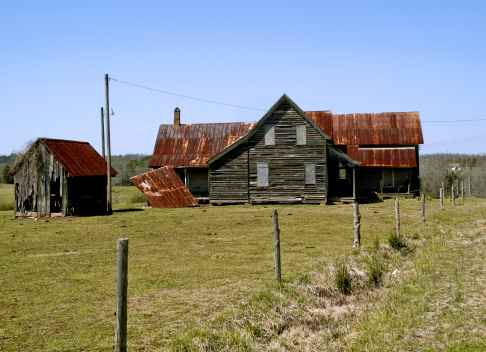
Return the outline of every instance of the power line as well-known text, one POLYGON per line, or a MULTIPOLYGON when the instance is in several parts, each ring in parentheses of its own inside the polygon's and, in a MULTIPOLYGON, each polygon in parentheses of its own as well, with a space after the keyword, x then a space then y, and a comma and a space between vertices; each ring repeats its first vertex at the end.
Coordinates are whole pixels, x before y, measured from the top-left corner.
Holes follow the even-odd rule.
POLYGON ((486 119, 467 119, 465 120, 444 120, 426 121, 422 121, 422 123, 447 123, 464 122, 473 122, 482 121, 486 121, 486 119))
POLYGON ((265 111, 267 110, 236 105, 219 102, 210 100, 193 97, 175 93, 147 87, 115 79, 116 78, 110 78, 110 80, 132 86, 157 92, 185 98, 215 104, 239 108, 260 111, 265 111))
POLYGON ((423 149, 428 149, 440 147, 450 145, 463 143, 470 142, 486 138, 486 135, 482 134, 484 135, 480 135, 465 137, 459 138, 446 141, 439 142, 431 144, 427 144, 420 148, 423 149))

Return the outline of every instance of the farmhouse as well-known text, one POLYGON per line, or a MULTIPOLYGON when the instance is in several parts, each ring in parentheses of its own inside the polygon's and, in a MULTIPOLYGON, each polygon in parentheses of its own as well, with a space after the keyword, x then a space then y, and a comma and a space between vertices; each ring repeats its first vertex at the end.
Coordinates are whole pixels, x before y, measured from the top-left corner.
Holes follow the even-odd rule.
MULTIPOLYGON (((174 110, 174 124, 160 124, 153 155, 148 165, 153 168, 170 167, 177 173, 191 194, 200 202, 206 201, 212 204, 263 203, 329 203, 335 201, 347 201, 352 202, 361 197, 369 197, 378 194, 412 194, 419 190, 418 167, 418 147, 423 141, 419 114, 415 112, 359 114, 334 114, 330 111, 303 112, 287 95, 283 95, 258 122, 238 123, 180 124, 180 109, 174 110)), ((158 184, 159 189, 167 188, 162 179, 158 184)))
MULTIPOLYGON (((75 215, 98 215, 107 213, 107 197, 106 193, 107 181, 107 163, 88 142, 83 142, 43 138, 39 138, 32 145, 23 157, 13 168, 15 191, 15 217, 29 216, 40 217, 75 215)), ((111 177, 116 176, 116 171, 111 168, 111 177)))

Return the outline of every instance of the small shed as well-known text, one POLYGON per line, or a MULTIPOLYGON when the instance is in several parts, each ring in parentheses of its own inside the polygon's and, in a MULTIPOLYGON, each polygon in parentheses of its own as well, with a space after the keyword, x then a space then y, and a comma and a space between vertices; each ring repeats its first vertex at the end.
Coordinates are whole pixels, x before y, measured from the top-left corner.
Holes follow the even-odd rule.
MULTIPOLYGON (((13 168, 15 192, 15 217, 42 217, 76 215, 101 215, 107 213, 107 163, 103 158, 89 143, 76 141, 44 138, 39 138, 31 146, 22 158, 13 168)), ((112 177, 116 175, 116 171, 112 167, 111 172, 112 177)))

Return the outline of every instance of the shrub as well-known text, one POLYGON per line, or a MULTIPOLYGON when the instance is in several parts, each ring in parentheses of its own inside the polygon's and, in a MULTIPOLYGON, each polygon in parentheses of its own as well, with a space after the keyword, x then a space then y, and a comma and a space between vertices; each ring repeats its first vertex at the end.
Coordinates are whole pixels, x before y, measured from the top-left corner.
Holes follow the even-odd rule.
POLYGON ((335 266, 336 270, 335 277, 335 282, 337 287, 340 292, 346 295, 347 295, 351 294, 352 290, 352 278, 348 270, 348 268, 344 261, 338 261, 335 266))
POLYGON ((401 236, 396 234, 396 232, 390 232, 388 239, 389 245, 393 248, 397 250, 408 247, 407 246, 407 245, 404 238, 401 236))
POLYGON ((372 285, 377 286, 381 284, 383 280, 383 274, 385 269, 385 265, 384 264, 377 255, 374 255, 367 264, 368 268, 367 274, 369 282, 372 285))

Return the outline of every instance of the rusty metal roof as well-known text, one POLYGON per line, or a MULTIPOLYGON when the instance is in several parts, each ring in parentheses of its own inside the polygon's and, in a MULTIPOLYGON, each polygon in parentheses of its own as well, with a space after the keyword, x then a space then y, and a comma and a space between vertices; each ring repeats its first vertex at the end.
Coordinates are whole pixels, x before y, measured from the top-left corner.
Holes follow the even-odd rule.
POLYGON ((333 137, 333 115, 332 111, 306 111, 305 113, 323 132, 332 139, 333 137))
POLYGON ((357 145, 347 146, 347 154, 352 158, 360 162, 362 166, 387 167, 417 167, 416 151, 414 147, 379 148, 359 148, 357 145))
POLYGON ((178 126, 170 124, 164 124, 160 126, 153 154, 148 167, 168 166, 206 166, 206 161, 245 135, 255 126, 256 122, 247 122, 245 123, 219 123, 197 124, 185 124, 178 126))
MULTIPOLYGON (((103 158, 88 142, 43 138, 39 138, 38 141, 44 145, 54 156, 58 160, 71 176, 90 176, 107 175, 107 163, 103 158)), ((111 175, 114 176, 118 173, 111 167, 111 175)))
POLYGON ((333 128, 332 139, 336 145, 412 145, 423 144, 423 138, 419 112, 393 112, 391 113, 376 113, 344 114, 333 114, 333 128))
POLYGON ((193 206, 198 206, 197 202, 172 167, 166 166, 147 173, 135 176, 130 179, 135 186, 140 190, 153 207, 158 208, 175 208, 193 206))

